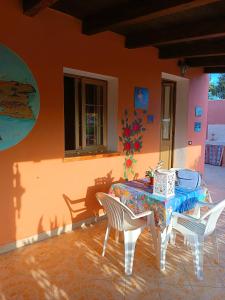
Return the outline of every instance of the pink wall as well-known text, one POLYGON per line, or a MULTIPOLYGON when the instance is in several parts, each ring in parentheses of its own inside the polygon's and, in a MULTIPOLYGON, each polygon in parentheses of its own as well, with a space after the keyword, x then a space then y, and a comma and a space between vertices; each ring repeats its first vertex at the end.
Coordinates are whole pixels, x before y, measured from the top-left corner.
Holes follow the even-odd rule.
POLYGON ((192 145, 189 146, 188 150, 189 154, 188 157, 188 164, 194 169, 199 169, 203 174, 204 170, 204 166, 205 144, 207 124, 208 96, 208 86, 209 88, 208 75, 204 74, 196 78, 193 78, 190 83, 189 95, 188 128, 188 141, 192 141, 192 145), (195 116, 195 106, 201 106, 203 109, 203 114, 200 118, 195 116), (194 122, 202 122, 202 128, 201 132, 194 132, 194 122))
POLYGON ((218 100, 214 101, 210 100, 208 102, 208 124, 225 124, 225 100, 218 100))
MULTIPOLYGON (((179 75, 179 71, 176 60, 159 60, 156 49, 150 47, 134 50, 124 49, 124 37, 108 32, 90 36, 81 35, 81 23, 73 18, 49 9, 32 18, 23 15, 20 0, 2 0, 0 14, 0 41, 21 56, 27 62, 35 77, 39 87, 41 106, 40 114, 33 130, 24 140, 14 147, 0 153, 0 246, 29 236, 90 217, 97 214, 99 210, 95 197, 95 192, 102 190, 107 191, 112 181, 119 180, 123 175, 124 155, 90 160, 64 161, 63 73, 63 67, 68 67, 80 70, 117 77, 119 81, 118 128, 118 136, 121 128, 120 120, 125 107, 133 111, 133 91, 135 86, 142 86, 150 89, 150 105, 148 113, 153 114, 155 118, 152 124, 145 123, 146 131, 143 141, 143 151, 135 157, 138 161, 135 171, 142 177, 147 166, 153 166, 159 160, 160 134, 161 72, 179 75), (73 217, 67 206, 65 200, 69 198, 73 203, 73 217)), ((205 94, 207 86, 206 75, 201 76, 201 69, 190 70, 187 76, 191 78, 189 111, 190 115, 189 128, 189 139, 193 141, 193 145, 188 148, 188 166, 203 169, 203 138, 205 126, 205 121, 203 116, 203 132, 197 134, 193 132, 194 108, 196 104, 202 105, 206 112, 205 94)))

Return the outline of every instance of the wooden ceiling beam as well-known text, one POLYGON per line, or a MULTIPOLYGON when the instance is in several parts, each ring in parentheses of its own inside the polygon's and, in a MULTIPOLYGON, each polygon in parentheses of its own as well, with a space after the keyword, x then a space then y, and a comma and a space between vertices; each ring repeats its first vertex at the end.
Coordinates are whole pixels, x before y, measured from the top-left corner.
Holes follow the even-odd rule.
POLYGON ((222 38, 218 39, 201 40, 184 43, 180 43, 162 46, 158 47, 159 51, 159 58, 162 59, 166 59, 191 56, 215 55, 225 54, 225 38, 222 38))
POLYGON ((122 24, 134 24, 151 20, 165 16, 181 12, 202 6, 221 1, 222 0, 163 0, 157 1, 141 0, 134 0, 129 2, 129 5, 125 3, 120 5, 117 5, 108 9, 106 9, 94 15, 89 16, 83 19, 82 28, 82 33, 89 35, 104 31, 111 29, 113 25, 122 24))
POLYGON ((23 8, 24 14, 28 15, 29 16, 34 16, 40 12, 42 10, 52 5, 59 0, 23 0, 23 8))
POLYGON ((218 56, 213 56, 197 57, 189 58, 185 59, 185 62, 188 66, 193 67, 203 67, 220 66, 224 66, 225 68, 225 55, 220 55, 218 56))
POLYGON ((137 48, 147 46, 159 46, 163 44, 170 44, 180 42, 184 42, 202 39, 206 39, 218 37, 225 36, 225 24, 224 19, 216 18, 212 20, 200 20, 196 23, 186 24, 177 24, 177 26, 169 27, 158 30, 150 30, 133 35, 132 35, 126 39, 126 48, 137 48))
POLYGON ((204 69, 204 73, 225 73, 225 67, 207 67, 205 68, 204 69))

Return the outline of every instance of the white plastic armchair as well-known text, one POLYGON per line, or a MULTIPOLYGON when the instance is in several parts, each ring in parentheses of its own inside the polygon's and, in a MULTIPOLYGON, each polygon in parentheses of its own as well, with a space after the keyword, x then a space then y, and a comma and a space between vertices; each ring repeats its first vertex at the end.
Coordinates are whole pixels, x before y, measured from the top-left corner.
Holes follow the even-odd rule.
POLYGON ((202 178, 202 182, 201 186, 204 191, 205 195, 205 201, 198 201, 195 206, 193 213, 191 215, 194 217, 199 219, 201 215, 201 208, 207 206, 208 208, 212 208, 214 206, 210 192, 205 181, 202 178))
POLYGON ((157 246, 157 235, 156 235, 154 219, 152 211, 148 211, 135 215, 130 209, 117 199, 105 193, 100 192, 95 195, 100 204, 104 207, 106 214, 108 218, 108 223, 106 231, 104 243, 103 247, 102 256, 104 256, 111 227, 112 228, 124 232, 125 256, 125 274, 130 275, 132 274, 133 262, 136 242, 140 234, 145 227, 150 227, 152 233, 155 251, 157 246))
POLYGON ((207 184, 203 178, 202 181, 201 187, 205 190, 206 196, 206 198, 207 202, 212 203, 213 202, 212 199, 209 189, 207 185, 207 184))
MULTIPOLYGON (((178 231, 183 235, 190 245, 194 256, 195 270, 198 279, 203 279, 203 257, 204 239, 213 233, 215 229, 217 221, 225 207, 225 200, 224 200, 216 204, 203 203, 201 204, 207 205, 211 207, 204 215, 197 220, 195 217, 174 212, 172 215, 172 228, 178 231)), ((213 243, 217 245, 217 241, 216 236, 212 235, 213 243)))

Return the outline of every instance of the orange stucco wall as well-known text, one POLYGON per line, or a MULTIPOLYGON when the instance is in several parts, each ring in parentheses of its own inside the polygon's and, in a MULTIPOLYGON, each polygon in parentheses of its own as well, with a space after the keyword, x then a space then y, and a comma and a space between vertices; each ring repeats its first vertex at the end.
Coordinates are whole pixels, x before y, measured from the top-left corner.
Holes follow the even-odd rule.
POLYGON ((208 124, 225 124, 225 100, 218 100, 214 101, 210 100, 208 102, 208 124))
MULTIPOLYGON (((124 157, 120 156, 89 160, 64 162, 63 81, 63 67, 67 67, 117 77, 119 80, 118 135, 120 131, 120 121, 124 107, 133 110, 133 92, 134 86, 148 87, 150 91, 150 105, 148 113, 155 116, 154 124, 145 124, 147 130, 144 136, 144 145, 142 153, 137 155, 137 162, 136 171, 142 177, 147 166, 153 165, 159 160, 160 98, 161 72, 180 75, 175 60, 166 61, 158 60, 156 49, 150 47, 134 50, 124 49, 124 37, 109 32, 88 36, 82 35, 80 22, 73 18, 49 9, 32 18, 23 15, 20 0, 2 0, 0 14, 0 42, 16 52, 28 64, 36 79, 39 87, 41 106, 39 118, 34 128, 27 138, 12 148, 0 153, 0 245, 7 244, 16 240, 71 223, 71 214, 65 201, 68 197, 72 201, 74 213, 72 220, 74 222, 90 217, 98 212, 98 207, 94 196, 96 191, 107 190, 112 180, 117 180, 123 176, 123 167, 124 157)), ((189 147, 188 166, 196 166, 203 171, 202 150, 203 141, 202 134, 196 135, 193 131, 193 108, 195 104, 204 104, 206 81, 206 77, 201 75, 201 70, 196 70, 187 74, 191 79, 190 84, 190 122, 188 139, 193 140, 193 145, 189 147)))

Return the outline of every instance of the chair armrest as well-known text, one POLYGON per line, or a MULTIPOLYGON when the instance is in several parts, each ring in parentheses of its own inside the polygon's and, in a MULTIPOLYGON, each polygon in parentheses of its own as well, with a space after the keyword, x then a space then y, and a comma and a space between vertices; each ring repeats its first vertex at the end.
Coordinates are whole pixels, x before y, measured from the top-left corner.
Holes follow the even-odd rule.
POLYGON ((130 218, 135 219, 141 218, 152 214, 153 214, 153 211, 149 211, 151 210, 143 212, 142 213, 136 214, 130 218))
POLYGON ((199 201, 195 204, 201 207, 207 206, 211 208, 215 206, 215 205, 216 204, 207 202, 201 201, 199 201))
POLYGON ((185 215, 177 212, 173 212, 172 214, 172 218, 181 218, 185 220, 196 222, 198 222, 199 224, 200 220, 193 217, 189 215, 185 215))

